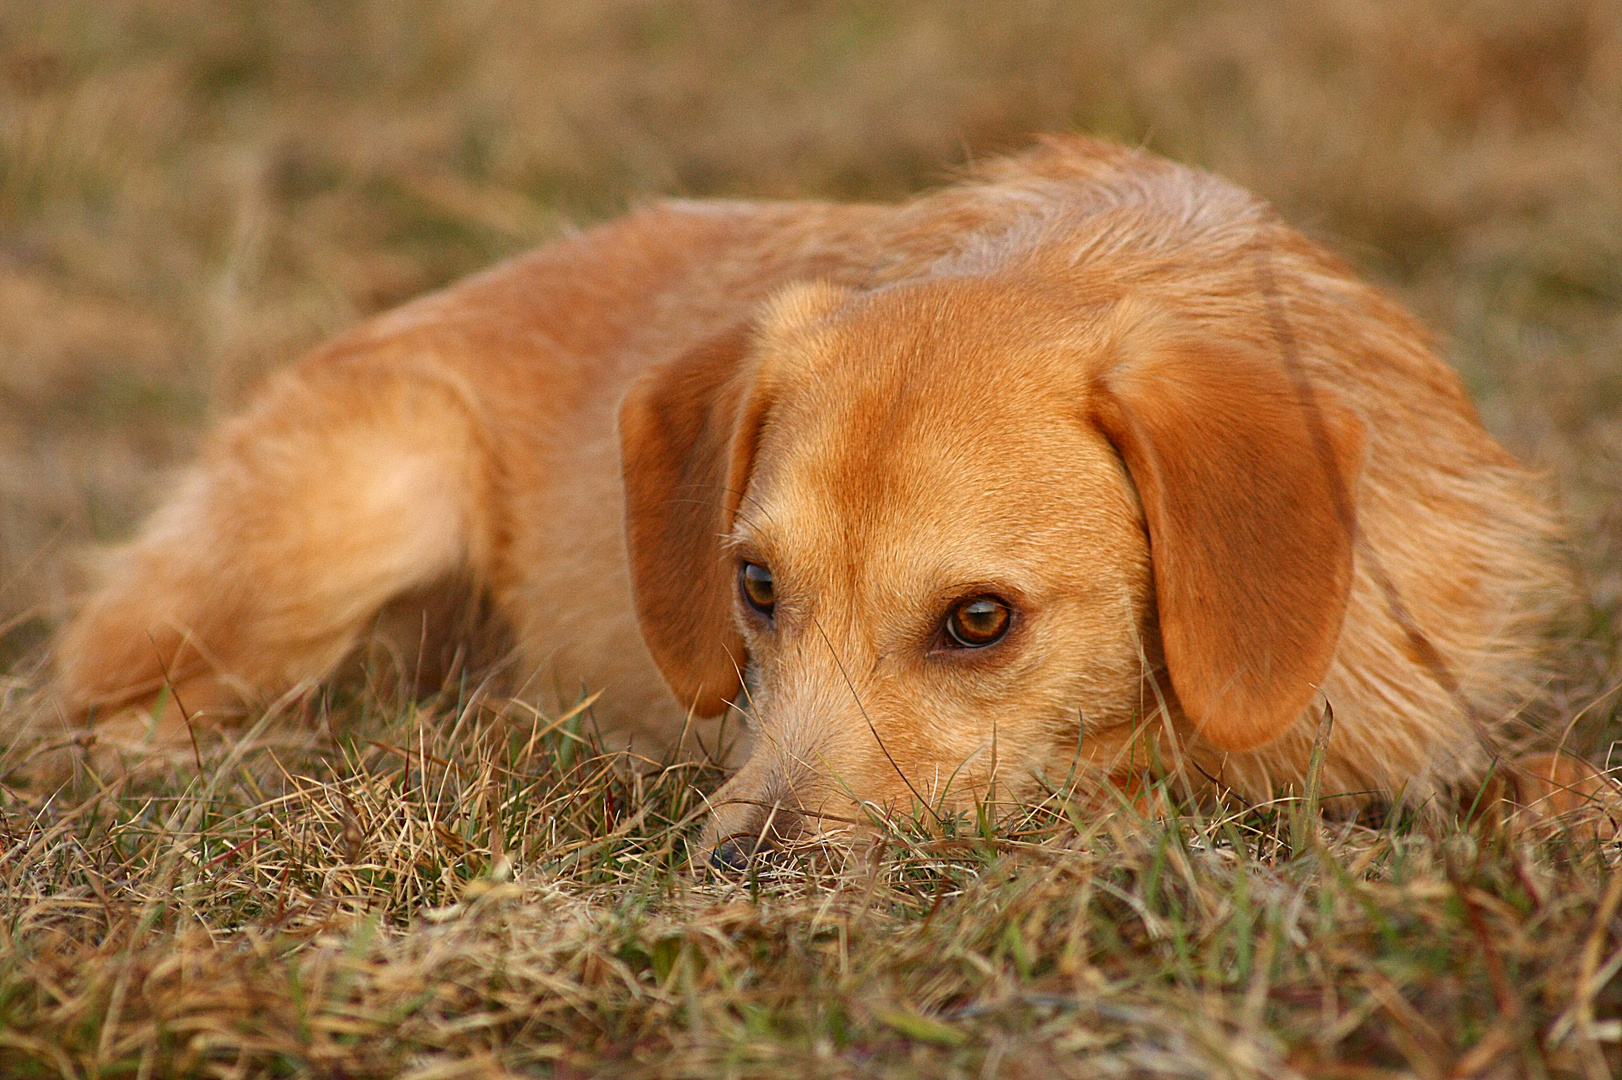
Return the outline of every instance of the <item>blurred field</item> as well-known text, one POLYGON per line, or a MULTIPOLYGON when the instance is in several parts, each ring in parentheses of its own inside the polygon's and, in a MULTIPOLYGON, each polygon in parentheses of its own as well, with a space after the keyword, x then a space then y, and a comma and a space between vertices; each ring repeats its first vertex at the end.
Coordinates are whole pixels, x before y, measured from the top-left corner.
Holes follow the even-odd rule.
MULTIPOLYGON (((897 198, 1043 129, 1105 133, 1231 176, 1388 286, 1434 327, 1506 446, 1547 468, 1590 599, 1558 698, 1578 749, 1602 761, 1621 732, 1609 692, 1622 669, 1622 6, 1618 0, 1143 1, 832 0, 553 0, 0 0, 0 654, 8 702, 27 699, 43 640, 72 602, 89 545, 126 535, 206 428, 274 368, 355 319, 657 195, 897 198)), ((477 1050, 484 1064, 559 1074, 748 1075, 771 1066, 820 1075, 1055 1075, 1088 1047, 1153 1046, 1165 1059, 1118 1057, 1120 1072, 1288 1076, 1358 1060, 1432 1076, 1474 1065, 1504 1075, 1615 1075, 1619 994, 1584 987, 1615 967, 1595 905, 1622 896, 1593 851, 1498 849, 1473 832, 1444 841, 1360 833, 1308 858, 1268 847, 1252 821, 1219 859, 1223 830, 1047 831, 1031 847, 1082 853, 1071 867, 988 840, 970 856, 906 843, 841 887, 795 884, 690 895, 679 870, 684 783, 614 796, 568 828, 523 850, 525 892, 477 927, 453 912, 437 938, 399 934, 424 904, 443 906, 540 827, 534 784, 581 780, 554 757, 411 768, 372 748, 328 764, 293 753, 289 773, 251 762, 205 789, 179 775, 150 788, 58 799, 1 787, 0 1068, 72 1075, 381 1075, 477 1050), (403 853, 366 801, 394 788, 416 854, 403 853), (505 957, 526 971, 511 999, 479 981, 505 957), (503 841, 459 790, 492 800, 502 776, 503 841), (1099 893, 1077 900, 1079 864, 1099 866, 1099 893), (1293 935, 1301 904, 1318 905, 1318 927, 1293 935), (592 848, 589 835, 629 821, 620 839, 592 848), (1495 1023, 1513 1034, 1470 1060, 1495 1023), (305 824, 276 834, 265 814, 305 824), (660 870, 627 869, 652 849, 660 870), (1005 871, 1041 864, 1020 886, 1005 871)), ((416 719, 394 715, 360 720, 380 741, 410 740, 416 719)), ((441 762, 475 750, 439 742, 441 762)))

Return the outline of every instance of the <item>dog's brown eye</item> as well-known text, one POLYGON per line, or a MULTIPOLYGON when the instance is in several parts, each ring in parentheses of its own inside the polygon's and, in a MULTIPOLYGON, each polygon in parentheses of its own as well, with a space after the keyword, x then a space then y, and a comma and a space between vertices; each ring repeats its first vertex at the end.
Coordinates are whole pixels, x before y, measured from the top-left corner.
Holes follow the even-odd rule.
POLYGON ((747 602, 757 611, 765 615, 771 616, 775 600, 773 579, 769 570, 759 564, 744 562, 740 570, 740 588, 747 602))
POLYGON ((1007 604, 992 596, 978 596, 961 603, 951 611, 946 622, 946 630, 953 642, 964 648, 980 648, 993 644, 1004 636, 1011 622, 1011 611, 1007 604))

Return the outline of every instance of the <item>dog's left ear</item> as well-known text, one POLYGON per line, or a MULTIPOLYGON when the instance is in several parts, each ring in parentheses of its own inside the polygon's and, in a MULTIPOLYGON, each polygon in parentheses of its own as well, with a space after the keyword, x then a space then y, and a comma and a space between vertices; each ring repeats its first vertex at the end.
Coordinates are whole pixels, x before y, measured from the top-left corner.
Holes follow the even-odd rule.
POLYGON ((1356 484, 1363 456, 1365 429, 1359 417, 1275 352, 1145 332, 1141 327, 1121 335, 1126 347, 1092 383, 1091 418, 1120 452, 1139 494, 1147 526, 1160 631, 1168 674, 1179 701, 1202 738, 1227 752, 1254 749, 1280 736, 1307 707, 1333 660, 1352 582, 1356 484))

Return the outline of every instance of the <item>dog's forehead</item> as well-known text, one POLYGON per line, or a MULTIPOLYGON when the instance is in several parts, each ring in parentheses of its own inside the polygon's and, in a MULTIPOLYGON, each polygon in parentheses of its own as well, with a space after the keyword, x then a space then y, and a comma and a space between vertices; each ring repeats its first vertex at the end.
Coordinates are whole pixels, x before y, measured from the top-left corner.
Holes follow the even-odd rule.
POLYGON ((923 537, 937 553, 944 546, 1040 549, 1050 527, 1069 527, 1092 506, 1120 507, 1125 476, 1106 441, 1085 421, 1083 340, 999 289, 948 287, 897 291, 855 303, 793 337, 774 360, 775 401, 760 446, 750 491, 749 528, 775 533, 778 541, 872 557, 885 548, 913 555, 923 537))

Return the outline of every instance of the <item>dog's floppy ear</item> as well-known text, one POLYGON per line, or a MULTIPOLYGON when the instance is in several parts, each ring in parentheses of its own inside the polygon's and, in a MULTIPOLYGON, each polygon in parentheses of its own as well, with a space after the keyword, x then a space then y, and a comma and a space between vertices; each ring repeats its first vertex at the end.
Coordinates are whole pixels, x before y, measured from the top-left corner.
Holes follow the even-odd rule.
POLYGON ((720 714, 737 693, 746 656, 733 619, 734 565, 723 548, 749 481, 759 437, 774 398, 770 374, 761 360, 781 341, 828 312, 847 295, 845 290, 819 283, 789 285, 764 306, 759 318, 743 321, 639 378, 622 402, 619 419, 627 540, 633 589, 644 641, 677 698, 701 717, 720 714))
POLYGON ((732 615, 732 566, 720 546, 736 512, 752 459, 762 415, 747 416, 748 410, 764 413, 764 395, 754 393, 751 325, 745 321, 643 376, 632 386, 620 408, 619 427, 626 506, 626 534, 634 594, 644 640, 676 697, 700 717, 722 713, 737 692, 745 655, 732 615))
POLYGON ((1333 660, 1351 586, 1355 524, 1354 493, 1363 455, 1365 425, 1329 392, 1312 386, 1289 358, 1267 350, 1169 338, 1140 327, 1123 335, 1128 347, 1093 381, 1092 419, 1119 451, 1138 491, 1148 531, 1160 630, 1168 674, 1179 701, 1201 736, 1222 751, 1254 749, 1279 736, 1302 714, 1333 660))

